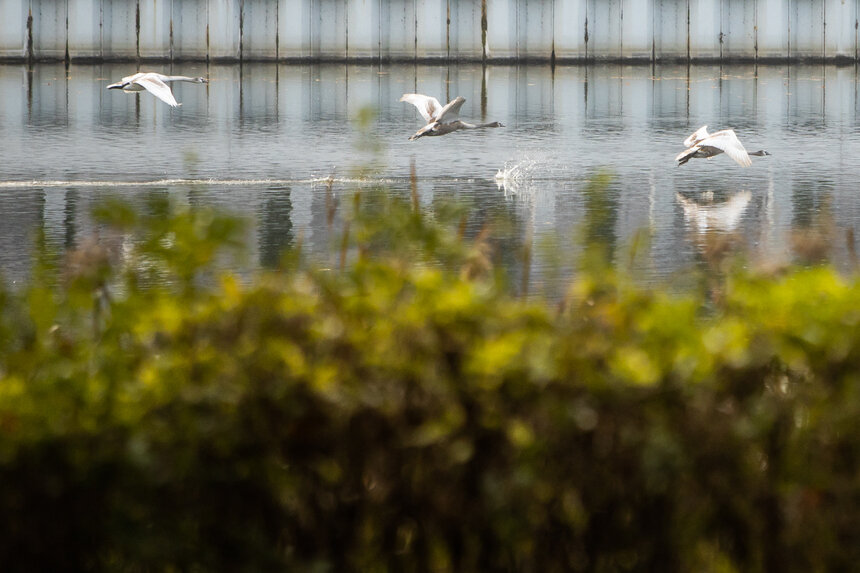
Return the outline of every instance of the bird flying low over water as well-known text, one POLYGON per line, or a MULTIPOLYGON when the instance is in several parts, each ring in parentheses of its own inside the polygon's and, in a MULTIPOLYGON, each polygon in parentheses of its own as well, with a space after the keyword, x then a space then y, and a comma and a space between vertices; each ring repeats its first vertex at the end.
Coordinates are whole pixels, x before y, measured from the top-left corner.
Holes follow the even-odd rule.
POLYGON ((207 79, 202 77, 170 76, 152 72, 142 72, 122 78, 119 82, 107 86, 107 89, 121 89, 125 92, 130 93, 146 90, 172 107, 177 107, 181 105, 175 98, 168 83, 176 81, 182 81, 194 83, 208 83, 207 79))
POLYGON ((459 119, 459 111, 466 99, 458 96, 443 107, 436 98, 420 94, 403 94, 399 101, 410 103, 416 107, 421 115, 428 123, 408 139, 414 140, 423 136, 438 136, 464 129, 471 129, 495 127, 505 127, 499 122, 494 122, 482 124, 473 124, 465 122, 459 119))
POLYGON ((770 155, 767 151, 761 150, 748 153, 743 146, 733 130, 727 129, 709 134, 706 126, 702 126, 685 140, 684 144, 687 149, 679 154, 675 158, 679 166, 684 164, 693 158, 710 158, 724 153, 740 165, 748 168, 751 164, 750 156, 761 156, 770 155))

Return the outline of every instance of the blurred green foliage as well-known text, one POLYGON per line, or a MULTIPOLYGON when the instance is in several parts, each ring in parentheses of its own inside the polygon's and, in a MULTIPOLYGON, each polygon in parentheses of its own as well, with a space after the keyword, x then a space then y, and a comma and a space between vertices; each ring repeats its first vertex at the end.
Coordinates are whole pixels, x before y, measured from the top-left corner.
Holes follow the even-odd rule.
POLYGON ((512 296, 488 249, 489 232, 465 241, 457 208, 430 217, 411 202, 366 192, 347 202, 335 268, 327 269, 305 258, 300 246, 285 254, 278 268, 249 279, 219 270, 218 259, 241 248, 244 230, 237 220, 207 210, 180 208, 161 198, 140 214, 111 201, 96 214, 122 241, 83 245, 61 262, 44 252, 27 289, 0 291, 0 562, 4 571, 804 571, 848 571, 860 561, 860 284, 825 267, 759 274, 737 270, 727 274, 717 302, 703 288, 681 295, 636 287, 594 255, 582 266, 561 304, 512 296))

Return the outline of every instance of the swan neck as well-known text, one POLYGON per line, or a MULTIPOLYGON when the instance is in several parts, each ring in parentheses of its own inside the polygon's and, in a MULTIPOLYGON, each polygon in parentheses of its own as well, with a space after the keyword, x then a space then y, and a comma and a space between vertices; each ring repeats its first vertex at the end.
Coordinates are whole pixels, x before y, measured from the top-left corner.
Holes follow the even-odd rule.
POLYGON ((166 76, 163 81, 182 81, 198 83, 202 82, 202 78, 196 78, 184 76, 166 76))

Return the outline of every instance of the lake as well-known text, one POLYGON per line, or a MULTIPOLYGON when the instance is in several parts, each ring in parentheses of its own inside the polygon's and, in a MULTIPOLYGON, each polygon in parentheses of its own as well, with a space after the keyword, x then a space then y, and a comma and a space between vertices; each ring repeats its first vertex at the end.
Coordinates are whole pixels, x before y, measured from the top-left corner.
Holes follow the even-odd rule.
POLYGON ((43 229, 48 243, 60 250, 73 247, 94 233, 89 207, 106 195, 119 195, 138 205, 153 193, 167 194, 177 202, 224 207, 250 219, 251 269, 272 264, 281 249, 298 241, 322 258, 330 252, 331 231, 326 216, 327 191, 340 198, 370 186, 409 196, 411 165, 415 164, 421 205, 431 212, 442 198, 460 201, 470 207, 469 232, 474 234, 489 220, 504 215, 510 222, 497 246, 513 277, 523 273, 519 249, 527 239, 540 245, 553 238, 553 253, 537 247, 528 274, 537 291, 556 292, 572 273, 583 233, 610 246, 616 264, 628 266, 641 281, 668 283, 685 280, 691 270, 712 270, 724 249, 746 251, 750 260, 776 264, 825 256, 842 269, 853 270, 860 206, 860 134, 858 130, 858 74, 855 67, 815 65, 732 66, 632 65, 547 66, 275 64, 146 66, 146 70, 210 78, 209 85, 175 83, 174 93, 183 106, 173 109, 149 94, 127 94, 104 86, 136 71, 133 64, 71 65, 0 65, 0 273, 14 283, 27 277, 35 230, 43 229), (462 119, 477 122, 500 121, 506 126, 407 141, 423 122, 413 106, 398 101, 402 93, 418 91, 445 101, 463 95, 462 119), (749 151, 764 149, 772 154, 743 169, 724 155, 678 167, 674 161, 688 135, 706 123, 711 131, 732 127, 749 151), (586 189, 596 173, 611 173, 610 184, 596 197, 586 189), (368 108, 376 114, 363 129, 356 120, 368 108))

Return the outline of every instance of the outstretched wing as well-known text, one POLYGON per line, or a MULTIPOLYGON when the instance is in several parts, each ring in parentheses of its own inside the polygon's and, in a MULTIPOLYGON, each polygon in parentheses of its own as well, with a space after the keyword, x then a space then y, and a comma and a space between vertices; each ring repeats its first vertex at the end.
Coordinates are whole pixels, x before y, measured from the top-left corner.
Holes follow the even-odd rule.
POLYGON ((438 127, 438 122, 432 121, 424 126, 420 129, 413 135, 408 139, 413 142, 414 140, 426 135, 430 134, 434 129, 438 127))
POLYGON ((682 152, 676 156, 675 161, 679 162, 679 165, 683 165, 690 160, 695 153, 699 151, 699 146, 692 146, 682 152))
POLYGON ((116 89, 120 88, 126 91, 139 91, 143 88, 137 87, 129 89, 129 85, 130 86, 139 78, 144 76, 144 73, 136 73, 129 76, 124 77, 118 82, 106 86, 106 89, 116 89))
POLYGON ((749 167, 752 162, 747 152, 732 129, 728 129, 717 132, 696 144, 701 147, 710 146, 721 150, 738 164, 744 167, 749 167))
POLYGON ((465 101, 465 97, 459 96, 444 106, 435 119, 441 123, 451 123, 459 119, 459 111, 465 101))
POLYGON ((160 79, 151 75, 146 75, 143 77, 139 78, 134 82, 136 83, 166 103, 173 107, 177 107, 181 104, 176 101, 169 86, 160 79))
POLYGON ((691 147, 700 141, 708 137, 707 125, 704 125, 691 135, 684 141, 684 146, 688 148, 691 147))
POLYGON ((420 94, 410 93, 412 94, 404 94, 399 101, 409 103, 415 106, 424 119, 429 123, 436 120, 436 114, 440 112, 442 108, 438 100, 433 97, 420 94))

